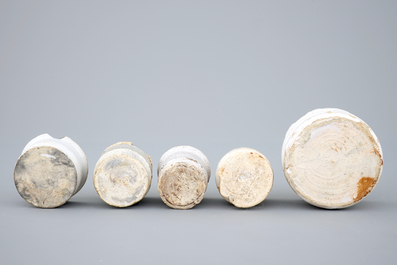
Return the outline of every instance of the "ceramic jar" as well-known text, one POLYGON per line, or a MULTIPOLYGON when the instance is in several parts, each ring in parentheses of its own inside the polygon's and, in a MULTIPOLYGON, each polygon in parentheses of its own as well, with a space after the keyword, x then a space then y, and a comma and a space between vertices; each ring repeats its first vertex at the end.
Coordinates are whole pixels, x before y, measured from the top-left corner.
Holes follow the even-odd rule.
POLYGON ((165 204, 172 208, 179 209, 189 209, 200 203, 204 196, 211 173, 209 161, 205 155, 199 150, 190 146, 178 146, 171 149, 164 153, 159 162, 157 171, 158 175, 158 190, 161 198, 165 204))
POLYGON ((95 189, 102 200, 108 204, 117 207, 125 207, 130 206, 140 201, 146 195, 150 188, 152 179, 152 162, 150 156, 146 154, 140 149, 128 142, 120 142, 106 148, 97 162, 94 170, 93 179, 95 189))
POLYGON ((343 208, 356 204, 368 195, 379 181, 383 166, 383 155, 379 140, 369 126, 359 118, 346 111, 332 108, 312 110, 292 125, 287 132, 282 148, 282 162, 285 176, 292 189, 303 199, 309 203, 322 208, 343 208))
POLYGON ((42 208, 54 208, 62 205, 65 203, 82 188, 87 178, 88 170, 88 166, 86 157, 82 149, 73 141, 67 137, 56 139, 47 134, 42 134, 32 140, 26 145, 17 161, 14 171, 14 179, 16 187, 21 197, 34 206, 42 208))
POLYGON ((215 177, 217 187, 222 197, 229 202, 239 208, 250 208, 262 202, 268 195, 273 185, 273 170, 271 165, 267 158, 263 154, 256 150, 249 148, 238 148, 229 152, 222 158, 218 164, 215 177))

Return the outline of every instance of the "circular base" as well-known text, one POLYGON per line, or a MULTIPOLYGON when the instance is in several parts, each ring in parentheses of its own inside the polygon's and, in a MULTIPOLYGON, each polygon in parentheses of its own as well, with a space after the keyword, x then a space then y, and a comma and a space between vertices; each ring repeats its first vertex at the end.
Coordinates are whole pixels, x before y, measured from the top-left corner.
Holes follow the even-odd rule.
POLYGON ((187 162, 176 162, 161 171, 161 175, 159 177, 158 190, 161 198, 165 204, 172 208, 179 209, 189 209, 200 203, 204 196, 207 186, 207 174, 205 170, 187 162))
POLYGON ((77 174, 75 166, 69 157, 57 149, 52 147, 44 146, 30 149, 19 158, 15 167, 14 174, 14 179, 16 187, 20 195, 29 203, 37 207, 44 208, 54 208, 64 204, 72 197, 76 189, 77 183, 77 174))
POLYGON ((223 198, 237 207, 242 208, 250 208, 262 202, 268 196, 273 184, 273 171, 269 161, 260 153, 255 150, 247 148, 240 148, 231 151, 222 158, 218 165, 216 175, 219 192, 223 198))
POLYGON ((121 154, 116 154, 104 159, 97 167, 93 177, 94 186, 100 198, 108 204, 117 207, 125 207, 130 206, 140 201, 147 193, 150 187, 150 176, 148 176, 147 172, 143 165, 137 160, 127 155, 121 154))
POLYGON ((292 189, 306 201, 316 206, 324 208, 344 208, 359 202, 370 193, 378 181, 382 170, 383 162, 379 143, 369 126, 362 122, 355 121, 342 117, 335 116, 330 118, 317 119, 297 133, 296 138, 290 146, 285 150, 284 161, 284 173, 292 189))

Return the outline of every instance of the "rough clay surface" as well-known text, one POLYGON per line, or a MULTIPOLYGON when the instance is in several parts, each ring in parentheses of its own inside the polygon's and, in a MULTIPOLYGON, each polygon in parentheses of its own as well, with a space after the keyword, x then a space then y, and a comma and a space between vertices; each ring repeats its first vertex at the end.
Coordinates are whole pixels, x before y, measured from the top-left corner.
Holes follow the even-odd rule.
POLYGON ((223 198, 237 207, 242 208, 250 208, 262 202, 268 196, 273 184, 273 171, 269 161, 260 153, 252 149, 245 148, 241 150, 237 149, 228 153, 219 163, 216 174, 216 178, 219 178, 219 184, 218 189, 223 198))
POLYGON ((146 194, 150 187, 150 182, 149 180, 151 176, 148 176, 147 172, 143 165, 137 160, 127 155, 118 154, 109 157, 101 162, 94 173, 94 185, 96 190, 99 195, 107 204, 118 207, 126 207, 134 204, 140 201, 146 194))
POLYGON ((63 153, 56 148, 44 146, 33 148, 23 154, 16 163, 14 174, 14 179, 16 187, 20 195, 29 203, 37 207, 44 208, 55 208, 67 202, 73 195, 77 185, 77 174, 74 163, 63 153))
POLYGON ((299 137, 285 153, 284 170, 285 175, 291 187, 304 199, 308 202, 319 207, 328 208, 341 208, 350 206, 358 202, 368 195, 376 184, 380 176, 383 164, 379 143, 371 133, 370 128, 364 122, 357 122, 344 118, 318 119, 302 130, 299 137))
POLYGON ((207 175, 204 169, 191 165, 193 164, 182 162, 178 162, 164 169, 159 177, 159 182, 158 189, 161 198, 165 204, 172 208, 179 209, 189 209, 200 203, 204 196, 207 186, 207 175))

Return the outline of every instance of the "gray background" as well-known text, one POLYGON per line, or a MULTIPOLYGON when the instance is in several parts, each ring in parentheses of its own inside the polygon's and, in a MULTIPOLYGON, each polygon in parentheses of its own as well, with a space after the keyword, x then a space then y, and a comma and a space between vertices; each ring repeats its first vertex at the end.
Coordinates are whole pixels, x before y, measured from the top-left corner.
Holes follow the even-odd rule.
POLYGON ((353 264, 395 264, 397 256, 397 203, 395 174, 397 114, 396 104, 397 68, 397 1, 180 1, 0 1, 0 129, 1 171, 0 194, 0 264, 154 264, 263 264, 267 263, 322 264, 348 263, 353 264), (162 203, 157 192, 157 177, 155 173, 150 192, 139 204, 125 209, 112 208, 101 201, 92 185, 92 170, 102 151, 108 146, 119 141, 130 141, 150 155, 156 168, 160 156, 172 146, 187 144, 200 148, 209 158, 213 172, 222 156, 232 149, 243 146, 254 148, 265 154, 273 165, 275 176, 273 189, 266 200, 255 208, 245 210, 237 209, 222 199, 217 190, 212 175, 204 201, 191 210, 172 210, 162 203), (335 107, 345 109, 366 121, 376 133, 383 146, 385 165, 381 180, 371 195, 359 204, 344 210, 324 210, 313 207, 301 200, 288 186, 281 169, 281 145, 288 127, 308 111, 321 107, 335 107), (81 146, 87 155, 90 171, 85 187, 65 205, 57 209, 45 210, 32 207, 18 195, 13 183, 13 167, 23 148, 29 140, 42 133, 48 133, 55 137, 69 136, 81 146))

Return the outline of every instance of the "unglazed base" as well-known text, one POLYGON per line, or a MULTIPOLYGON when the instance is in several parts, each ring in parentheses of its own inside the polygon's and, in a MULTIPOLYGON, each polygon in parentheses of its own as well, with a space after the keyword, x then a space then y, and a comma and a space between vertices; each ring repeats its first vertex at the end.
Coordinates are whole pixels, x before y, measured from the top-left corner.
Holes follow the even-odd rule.
POLYGON ((94 173, 94 186, 101 199, 104 200, 107 204, 118 207, 126 207, 134 204, 140 201, 145 195, 150 186, 149 180, 150 176, 148 176, 146 170, 137 160, 125 155, 114 155, 102 161, 94 173))
POLYGON ((283 147, 283 167, 286 178, 292 189, 306 201, 316 206, 324 208, 343 208, 356 204, 368 195, 378 182, 383 166, 383 158, 379 141, 368 125, 358 118, 345 111, 334 109, 319 109, 309 113, 293 124, 287 134, 283 147))
POLYGON ((161 156, 157 169, 158 177, 158 188, 159 194, 164 203, 170 207, 176 209, 190 209, 201 202, 205 193, 211 173, 210 165, 206 156, 199 150, 191 146, 178 146, 170 149, 161 156))
POLYGON ((262 202, 268 196, 273 184, 273 171, 270 163, 263 154, 253 149, 247 148, 239 148, 231 151, 224 156, 219 163, 216 172, 216 181, 217 187, 222 197, 237 207, 242 208, 250 208, 262 202))
POLYGON ((186 160, 173 163, 163 168, 159 177, 158 190, 161 198, 165 204, 172 208, 179 209, 189 209, 200 203, 204 196, 207 186, 208 177, 206 171, 195 162, 186 160))
POLYGON ((150 157, 141 150, 133 145, 129 142, 119 142, 107 148, 102 154, 95 167, 93 178, 94 186, 100 198, 108 204, 117 207, 125 207, 130 206, 140 201, 146 195, 150 188, 152 176, 152 163, 150 157))
POLYGON ((20 195, 29 203, 37 207, 44 208, 54 208, 62 205, 70 199, 76 191, 77 185, 77 172, 74 164, 68 156, 54 147, 44 146, 32 148, 24 153, 18 160, 14 172, 14 179, 16 187, 20 195))

